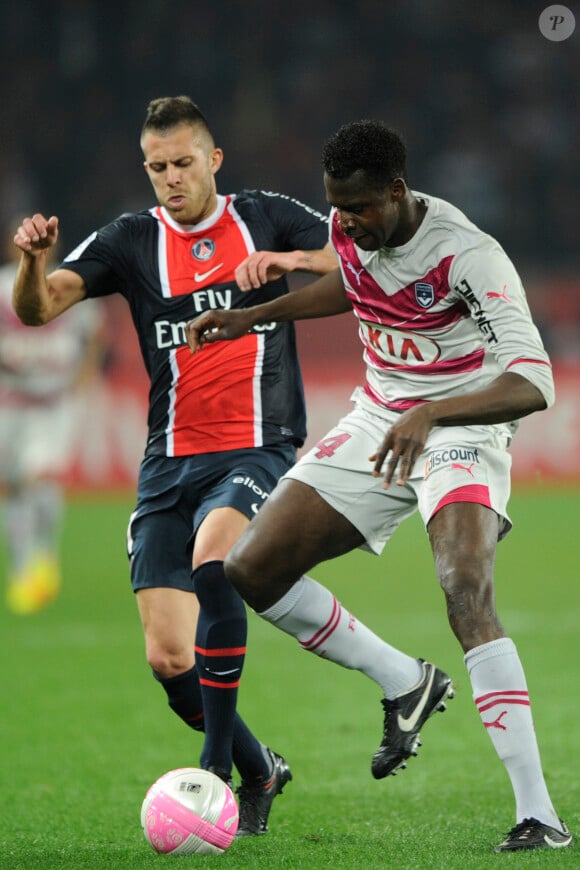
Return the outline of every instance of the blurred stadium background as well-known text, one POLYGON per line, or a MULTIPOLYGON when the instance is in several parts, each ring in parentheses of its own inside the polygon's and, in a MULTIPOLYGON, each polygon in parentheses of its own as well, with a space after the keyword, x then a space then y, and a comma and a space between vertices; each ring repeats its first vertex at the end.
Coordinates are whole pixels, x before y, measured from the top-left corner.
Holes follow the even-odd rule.
MULTIPOLYGON (((283 5, 262 0, 202 4, 188 0, 130 0, 116 5, 90 0, 59 0, 52 4, 25 0, 4 7, 0 43, 3 118, 0 163, 0 220, 7 233, 14 217, 37 211, 60 215, 63 254, 96 228, 125 211, 151 206, 153 196, 142 168, 138 139, 146 103, 159 95, 187 93, 200 103, 227 155, 218 182, 222 193, 253 186, 282 191, 325 210, 319 155, 323 140, 345 121, 378 116, 400 130, 408 142, 411 186, 450 199, 502 242, 521 272, 535 316, 556 366, 558 403, 550 412, 523 422, 514 453, 515 480, 580 480, 580 297, 577 207, 579 117, 576 105, 579 75, 578 29, 567 41, 549 42, 537 27, 543 3, 498 0, 470 5, 456 0, 321 0, 283 5)), ((67 483, 76 488, 131 488, 145 439, 145 376, 123 299, 106 302, 107 351, 103 381, 80 403, 77 445, 67 483)), ((363 371, 350 314, 334 320, 298 326, 310 413, 310 444, 349 403, 350 390, 363 371)))

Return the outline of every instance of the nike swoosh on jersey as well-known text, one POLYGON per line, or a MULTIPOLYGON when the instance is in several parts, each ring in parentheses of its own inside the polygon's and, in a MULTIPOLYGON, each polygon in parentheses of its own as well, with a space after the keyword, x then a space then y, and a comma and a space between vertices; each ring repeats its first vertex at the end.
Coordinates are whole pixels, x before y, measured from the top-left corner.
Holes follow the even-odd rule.
POLYGON ((407 732, 411 731, 415 726, 424 709, 428 699, 435 673, 435 669, 432 669, 429 681, 425 688, 423 694, 411 716, 407 718, 402 717, 400 713, 398 715, 398 725, 401 730, 407 732))
POLYGON ((199 283, 203 281, 210 276, 220 268, 222 267, 223 263, 220 263, 211 269, 203 273, 197 272, 194 275, 194 280, 199 283))

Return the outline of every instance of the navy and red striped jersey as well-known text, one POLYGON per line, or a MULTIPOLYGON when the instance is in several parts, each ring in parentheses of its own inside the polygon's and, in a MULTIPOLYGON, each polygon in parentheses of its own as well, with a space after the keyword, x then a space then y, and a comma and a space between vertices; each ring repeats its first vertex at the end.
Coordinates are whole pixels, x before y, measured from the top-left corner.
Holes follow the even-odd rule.
POLYGON ((91 298, 119 292, 128 300, 150 382, 147 455, 180 456, 285 443, 301 446, 306 436, 304 397, 293 323, 288 322, 259 325, 238 341, 217 343, 192 356, 185 340, 185 323, 208 309, 239 308, 259 304, 289 292, 285 277, 250 292, 241 292, 234 279, 234 270, 245 257, 257 250, 289 251, 322 249, 328 241, 327 217, 283 194, 244 190, 237 195, 219 196, 217 211, 204 222, 188 227, 175 223, 162 207, 123 216, 87 237, 60 265, 81 275, 91 298))

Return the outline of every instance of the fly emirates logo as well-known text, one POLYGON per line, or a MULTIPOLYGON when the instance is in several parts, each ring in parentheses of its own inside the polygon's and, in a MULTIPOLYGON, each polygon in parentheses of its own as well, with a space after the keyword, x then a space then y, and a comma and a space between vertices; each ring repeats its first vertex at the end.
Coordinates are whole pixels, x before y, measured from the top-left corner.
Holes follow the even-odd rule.
MULTIPOLYGON (((193 310, 188 320, 173 322, 168 319, 156 320, 154 324, 156 345, 158 349, 167 349, 180 347, 187 344, 185 329, 188 322, 207 310, 232 309, 232 290, 225 288, 221 290, 207 288, 196 292, 191 296, 193 303, 193 310)), ((256 333, 272 331, 278 325, 275 322, 256 326, 250 331, 256 333)))
POLYGON ((386 362, 397 365, 412 366, 430 365, 437 361, 441 354, 441 350, 437 342, 423 335, 416 333, 403 331, 364 321, 361 321, 360 326, 361 338, 368 349, 386 362))

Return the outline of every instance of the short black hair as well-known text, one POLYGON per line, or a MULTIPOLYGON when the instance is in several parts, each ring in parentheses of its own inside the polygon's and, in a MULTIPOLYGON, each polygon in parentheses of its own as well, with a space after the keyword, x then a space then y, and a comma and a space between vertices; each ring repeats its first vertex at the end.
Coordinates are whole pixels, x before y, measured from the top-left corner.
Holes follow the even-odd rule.
POLYGON ((407 183, 406 147, 401 135, 380 120, 361 120, 344 125, 327 140, 322 150, 322 164, 327 175, 338 180, 345 180, 358 170, 363 172, 366 180, 372 188, 385 189, 395 178, 400 177, 407 183))
POLYGON ((198 106, 187 96, 180 96, 156 98, 150 102, 147 108, 145 119, 142 130, 142 135, 150 129, 160 133, 164 133, 181 124, 185 124, 202 127, 213 140, 213 137, 206 118, 198 106))

